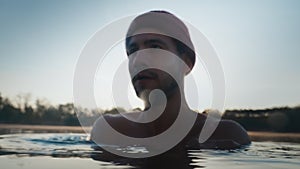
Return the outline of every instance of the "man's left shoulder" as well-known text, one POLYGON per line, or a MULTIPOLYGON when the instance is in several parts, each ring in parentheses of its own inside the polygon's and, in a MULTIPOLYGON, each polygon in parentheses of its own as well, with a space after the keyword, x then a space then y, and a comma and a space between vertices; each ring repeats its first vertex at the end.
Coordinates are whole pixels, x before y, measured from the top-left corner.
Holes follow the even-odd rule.
POLYGON ((242 145, 245 145, 250 143, 250 139, 248 135, 246 130, 238 123, 232 120, 221 120, 215 132, 213 137, 215 137, 221 139, 225 139, 232 140, 242 145))

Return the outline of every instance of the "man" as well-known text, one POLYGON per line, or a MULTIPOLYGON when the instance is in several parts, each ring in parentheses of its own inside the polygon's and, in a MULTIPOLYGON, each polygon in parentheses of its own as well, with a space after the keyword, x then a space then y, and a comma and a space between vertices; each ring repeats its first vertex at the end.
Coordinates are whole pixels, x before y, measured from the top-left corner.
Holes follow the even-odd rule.
MULTIPOLYGON (((138 112, 128 113, 126 118, 121 115, 109 115, 101 116, 94 124, 91 134, 91 139, 97 143, 110 144, 107 140, 115 140, 114 144, 122 143, 122 141, 105 129, 105 121, 116 131, 130 137, 139 138, 144 138, 156 136, 164 132, 170 128, 176 120, 181 112, 186 116, 195 117, 196 121, 185 135, 175 147, 219 148, 224 149, 236 148, 250 143, 247 133, 240 125, 235 122, 227 120, 221 120, 217 128, 208 140, 201 144, 197 140, 207 117, 203 114, 200 114, 190 109, 184 95, 184 78, 192 69, 196 60, 193 43, 192 42, 187 28, 182 21, 172 14, 164 11, 152 11, 141 15, 134 19, 129 28, 126 39, 126 49, 129 61, 129 70, 135 91, 138 97, 144 101, 145 105, 144 111, 138 112), (164 92, 162 96, 160 92, 164 92)), ((181 121, 182 129, 189 122, 181 121)))

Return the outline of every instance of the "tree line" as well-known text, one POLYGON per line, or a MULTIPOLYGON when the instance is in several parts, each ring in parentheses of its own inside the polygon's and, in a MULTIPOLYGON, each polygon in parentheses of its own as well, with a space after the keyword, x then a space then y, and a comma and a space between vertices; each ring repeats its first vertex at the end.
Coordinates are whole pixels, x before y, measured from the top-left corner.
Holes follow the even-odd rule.
POLYGON ((119 111, 126 111, 121 108, 114 108, 110 110, 92 109, 92 110, 85 108, 77 108, 77 114, 75 113, 75 109, 73 103, 60 104, 56 105, 52 105, 48 103, 44 99, 39 99, 35 100, 34 104, 30 104, 31 97, 30 94, 21 94, 17 95, 13 102, 8 97, 3 97, 0 92, 0 123, 23 124, 49 125, 58 125, 77 126, 81 125, 77 117, 84 121, 84 125, 92 125, 95 120, 103 113, 108 113, 113 114, 119 111))
MULTIPOLYGON (((76 108, 76 115, 73 103, 60 104, 55 106, 48 103, 40 99, 35 100, 34 104, 29 104, 30 98, 29 94, 18 95, 14 104, 8 97, 3 97, 0 92, 0 123, 28 124, 51 125, 58 125, 79 126, 80 124, 78 117, 84 120, 84 125, 92 125, 95 119, 97 119, 102 113, 115 114, 119 111, 126 112, 126 110, 122 108, 115 108, 108 110, 95 109, 91 110, 83 108, 76 108)), ((228 119, 236 121, 242 125, 247 131, 266 131, 289 132, 300 132, 300 123, 298 122, 300 119, 300 106, 295 107, 284 107, 264 109, 254 110, 226 110, 223 115, 222 119, 228 119)), ((207 114, 208 111, 202 112, 207 114)))
POLYGON ((246 128, 246 130, 251 131, 264 131, 287 132, 300 132, 300 106, 295 106, 297 107, 283 107, 273 108, 254 110, 226 110, 223 116, 224 119, 230 119, 236 121, 246 128))
POLYGON ((79 125, 74 109, 73 104, 69 103, 65 104, 60 104, 57 106, 53 106, 48 104, 41 99, 37 99, 33 105, 29 105, 29 100, 30 96, 28 94, 22 95, 18 95, 15 100, 15 105, 9 98, 3 97, 0 93, 0 123, 7 123, 28 124, 32 124, 55 125, 79 125))

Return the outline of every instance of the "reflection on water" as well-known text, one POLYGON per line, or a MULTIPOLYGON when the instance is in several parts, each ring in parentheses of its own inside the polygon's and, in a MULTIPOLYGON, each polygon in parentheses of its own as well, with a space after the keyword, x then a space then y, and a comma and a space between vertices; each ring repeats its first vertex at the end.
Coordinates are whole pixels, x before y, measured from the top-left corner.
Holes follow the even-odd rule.
MULTIPOLYGON (((93 154, 92 153, 91 158, 98 161, 102 161, 111 162, 117 165, 127 165, 134 166, 140 168, 173 168, 190 169, 195 167, 193 166, 192 165, 192 159, 189 155, 188 150, 181 149, 177 149, 175 150, 169 151, 160 155, 155 156, 146 158, 140 158, 138 159, 121 157, 102 150, 102 153, 97 154, 93 154)), ((140 153, 142 151, 138 151, 142 148, 139 147, 138 150, 132 150, 136 148, 131 148, 124 150, 128 153, 132 153, 136 152, 140 153)), ((197 165, 197 167, 202 167, 202 165, 197 165)), ((144 151, 145 153, 148 151, 144 151)))
MULTIPOLYGON (((78 168, 83 164, 92 168, 132 168, 136 167, 141 168, 297 168, 300 164, 300 144, 296 143, 255 142, 249 146, 242 149, 232 150, 172 150, 158 156, 142 159, 131 159, 116 156, 99 149, 97 150, 92 148, 94 145, 85 134, 12 134, 10 135, 0 135, 0 158, 1 168, 39 168, 42 163, 52 163, 53 160, 59 168, 78 168), (16 165, 21 163, 23 165, 16 165)), ((126 147, 125 151, 129 153, 148 153, 144 147, 126 147)))

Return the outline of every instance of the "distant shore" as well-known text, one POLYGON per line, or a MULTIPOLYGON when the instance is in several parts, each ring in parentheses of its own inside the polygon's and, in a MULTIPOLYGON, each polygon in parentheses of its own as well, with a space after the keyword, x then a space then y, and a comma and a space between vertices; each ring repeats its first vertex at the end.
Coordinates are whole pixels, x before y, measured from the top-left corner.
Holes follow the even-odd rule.
MULTIPOLYGON (((0 134, 6 134, 27 133, 84 133, 85 131, 89 132, 91 129, 91 127, 73 126, 65 126, 43 125, 34 125, 12 124, 0 124, 0 134)), ((285 142, 289 142, 300 143, 300 133, 280 133, 276 132, 258 131, 248 131, 249 136, 250 136, 252 141, 264 141, 285 142)))
POLYGON ((91 129, 91 127, 84 127, 84 128, 81 126, 66 126, 48 125, 36 125, 10 124, 0 124, 0 134, 6 134, 25 133, 83 133, 86 131, 88 131, 88 133, 91 129))
POLYGON ((248 133, 252 141, 266 141, 283 142, 289 142, 300 143, 300 133, 282 133, 276 132, 258 131, 248 131, 248 133))

